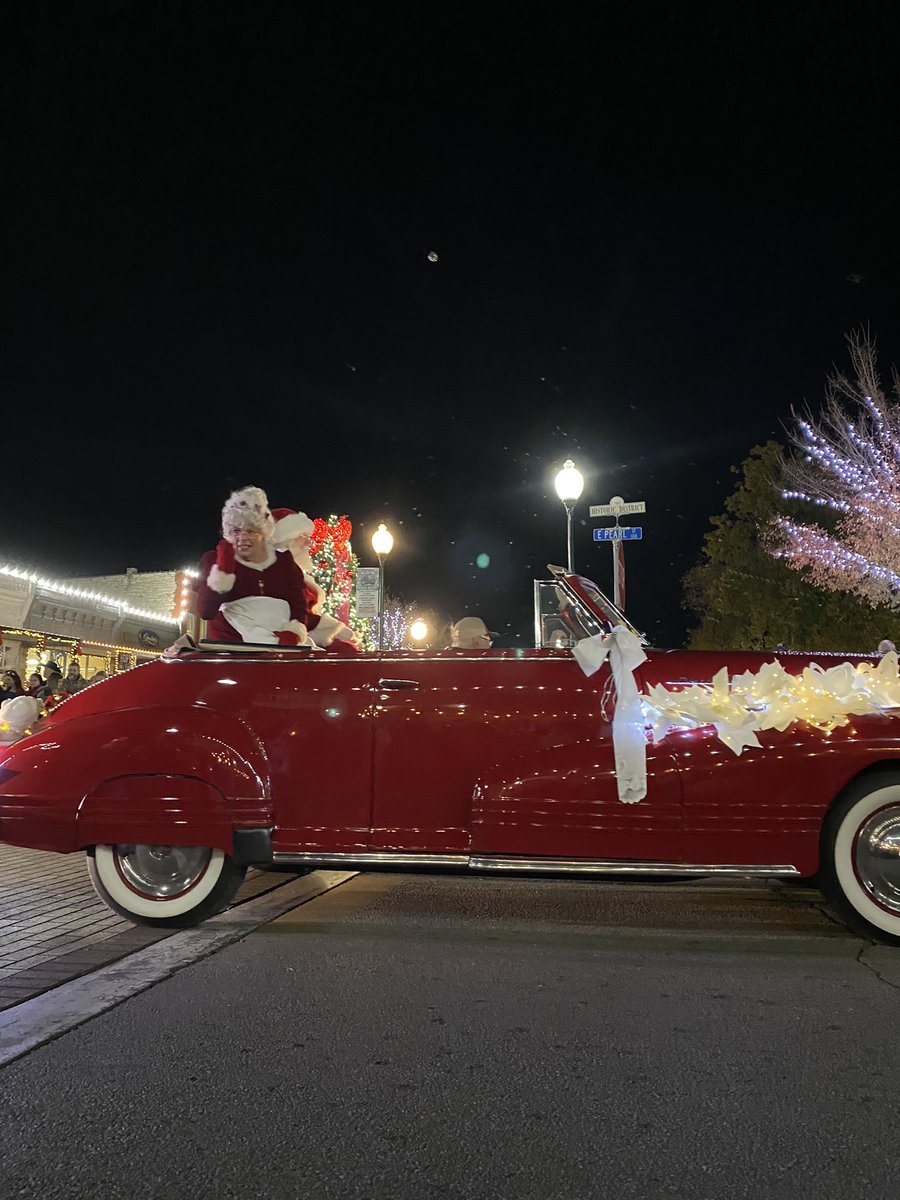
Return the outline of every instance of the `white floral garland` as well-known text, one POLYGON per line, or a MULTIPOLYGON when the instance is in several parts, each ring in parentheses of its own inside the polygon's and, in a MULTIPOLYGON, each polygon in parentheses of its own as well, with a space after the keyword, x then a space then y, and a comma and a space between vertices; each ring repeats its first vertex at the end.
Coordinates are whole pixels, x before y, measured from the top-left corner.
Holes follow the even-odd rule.
POLYGON ((763 665, 758 672, 746 672, 729 679, 727 668, 722 668, 713 678, 711 685, 693 685, 680 691, 654 684, 642 697, 643 710, 655 743, 663 739, 672 728, 693 728, 712 724, 723 743, 739 756, 746 747, 760 747, 756 733, 774 728, 781 732, 801 720, 827 733, 848 723, 851 716, 870 714, 900 707, 900 673, 896 651, 884 655, 877 664, 845 662, 827 669, 813 662, 798 675, 789 674, 777 660, 763 665))
POLYGON ((721 741, 739 757, 746 747, 760 748, 757 733, 771 728, 782 732, 801 720, 827 733, 849 722, 850 717, 900 708, 900 672, 896 651, 887 652, 875 666, 865 661, 855 664, 847 661, 827 669, 813 662, 799 674, 789 674, 778 660, 765 664, 756 672, 746 672, 729 679, 727 667, 717 672, 710 684, 693 684, 683 689, 671 689, 661 684, 651 686, 645 694, 638 694, 633 672, 647 658, 638 639, 625 627, 617 627, 609 634, 583 639, 572 648, 574 656, 585 675, 593 675, 608 658, 616 687, 616 702, 612 725, 618 793, 622 803, 638 803, 647 793, 646 751, 648 731, 654 742, 661 742, 671 730, 714 726, 721 741))

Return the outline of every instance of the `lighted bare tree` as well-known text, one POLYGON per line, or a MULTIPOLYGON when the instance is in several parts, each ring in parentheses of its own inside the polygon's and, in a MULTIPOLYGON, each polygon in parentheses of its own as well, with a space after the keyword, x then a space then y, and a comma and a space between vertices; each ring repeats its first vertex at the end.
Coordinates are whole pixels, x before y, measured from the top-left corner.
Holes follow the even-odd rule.
POLYGON ((772 542, 773 553, 794 568, 806 570, 811 581, 830 590, 852 592, 874 606, 884 604, 900 608, 900 380, 894 370, 892 396, 886 396, 878 377, 875 342, 863 332, 848 337, 853 376, 834 373, 827 382, 825 403, 819 417, 798 418, 792 453, 786 460, 784 498, 816 506, 822 510, 822 522, 776 518, 772 542))

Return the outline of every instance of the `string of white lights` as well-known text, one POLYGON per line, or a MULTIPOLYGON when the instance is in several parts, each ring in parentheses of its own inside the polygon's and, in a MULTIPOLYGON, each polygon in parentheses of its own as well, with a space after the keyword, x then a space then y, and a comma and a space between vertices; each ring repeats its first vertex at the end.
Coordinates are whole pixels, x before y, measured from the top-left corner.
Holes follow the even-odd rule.
MULTIPOLYGON (((121 613, 168 624, 177 624, 177 618, 170 614, 141 609, 132 606, 120 598, 85 589, 75 588, 8 564, 1 564, 0 574, 12 578, 32 584, 39 588, 65 596, 86 600, 118 609, 121 613)), ((193 572, 183 572, 188 575, 193 572)))

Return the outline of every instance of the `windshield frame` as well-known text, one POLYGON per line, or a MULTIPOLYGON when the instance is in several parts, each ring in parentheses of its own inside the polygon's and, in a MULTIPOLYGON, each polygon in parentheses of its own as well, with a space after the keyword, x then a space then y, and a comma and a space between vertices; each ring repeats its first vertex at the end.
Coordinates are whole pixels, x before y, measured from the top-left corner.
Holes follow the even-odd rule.
POLYGON ((619 625, 624 627, 646 644, 647 639, 628 619, 625 615, 603 592, 595 582, 586 577, 573 573, 569 573, 565 568, 548 563, 548 569, 552 574, 556 584, 587 608, 593 615, 612 627, 619 625))

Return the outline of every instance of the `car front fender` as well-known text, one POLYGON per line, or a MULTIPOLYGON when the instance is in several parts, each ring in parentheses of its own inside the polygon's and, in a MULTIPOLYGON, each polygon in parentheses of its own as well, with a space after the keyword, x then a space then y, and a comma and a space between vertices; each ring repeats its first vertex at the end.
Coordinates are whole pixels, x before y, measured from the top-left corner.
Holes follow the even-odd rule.
POLYGON ((273 823, 268 763, 262 746, 242 722, 199 707, 161 706, 94 713, 49 724, 9 749, 0 763, 0 841, 41 849, 69 851, 100 842, 138 841, 165 844, 206 844, 230 851, 232 828, 263 828, 273 823))

